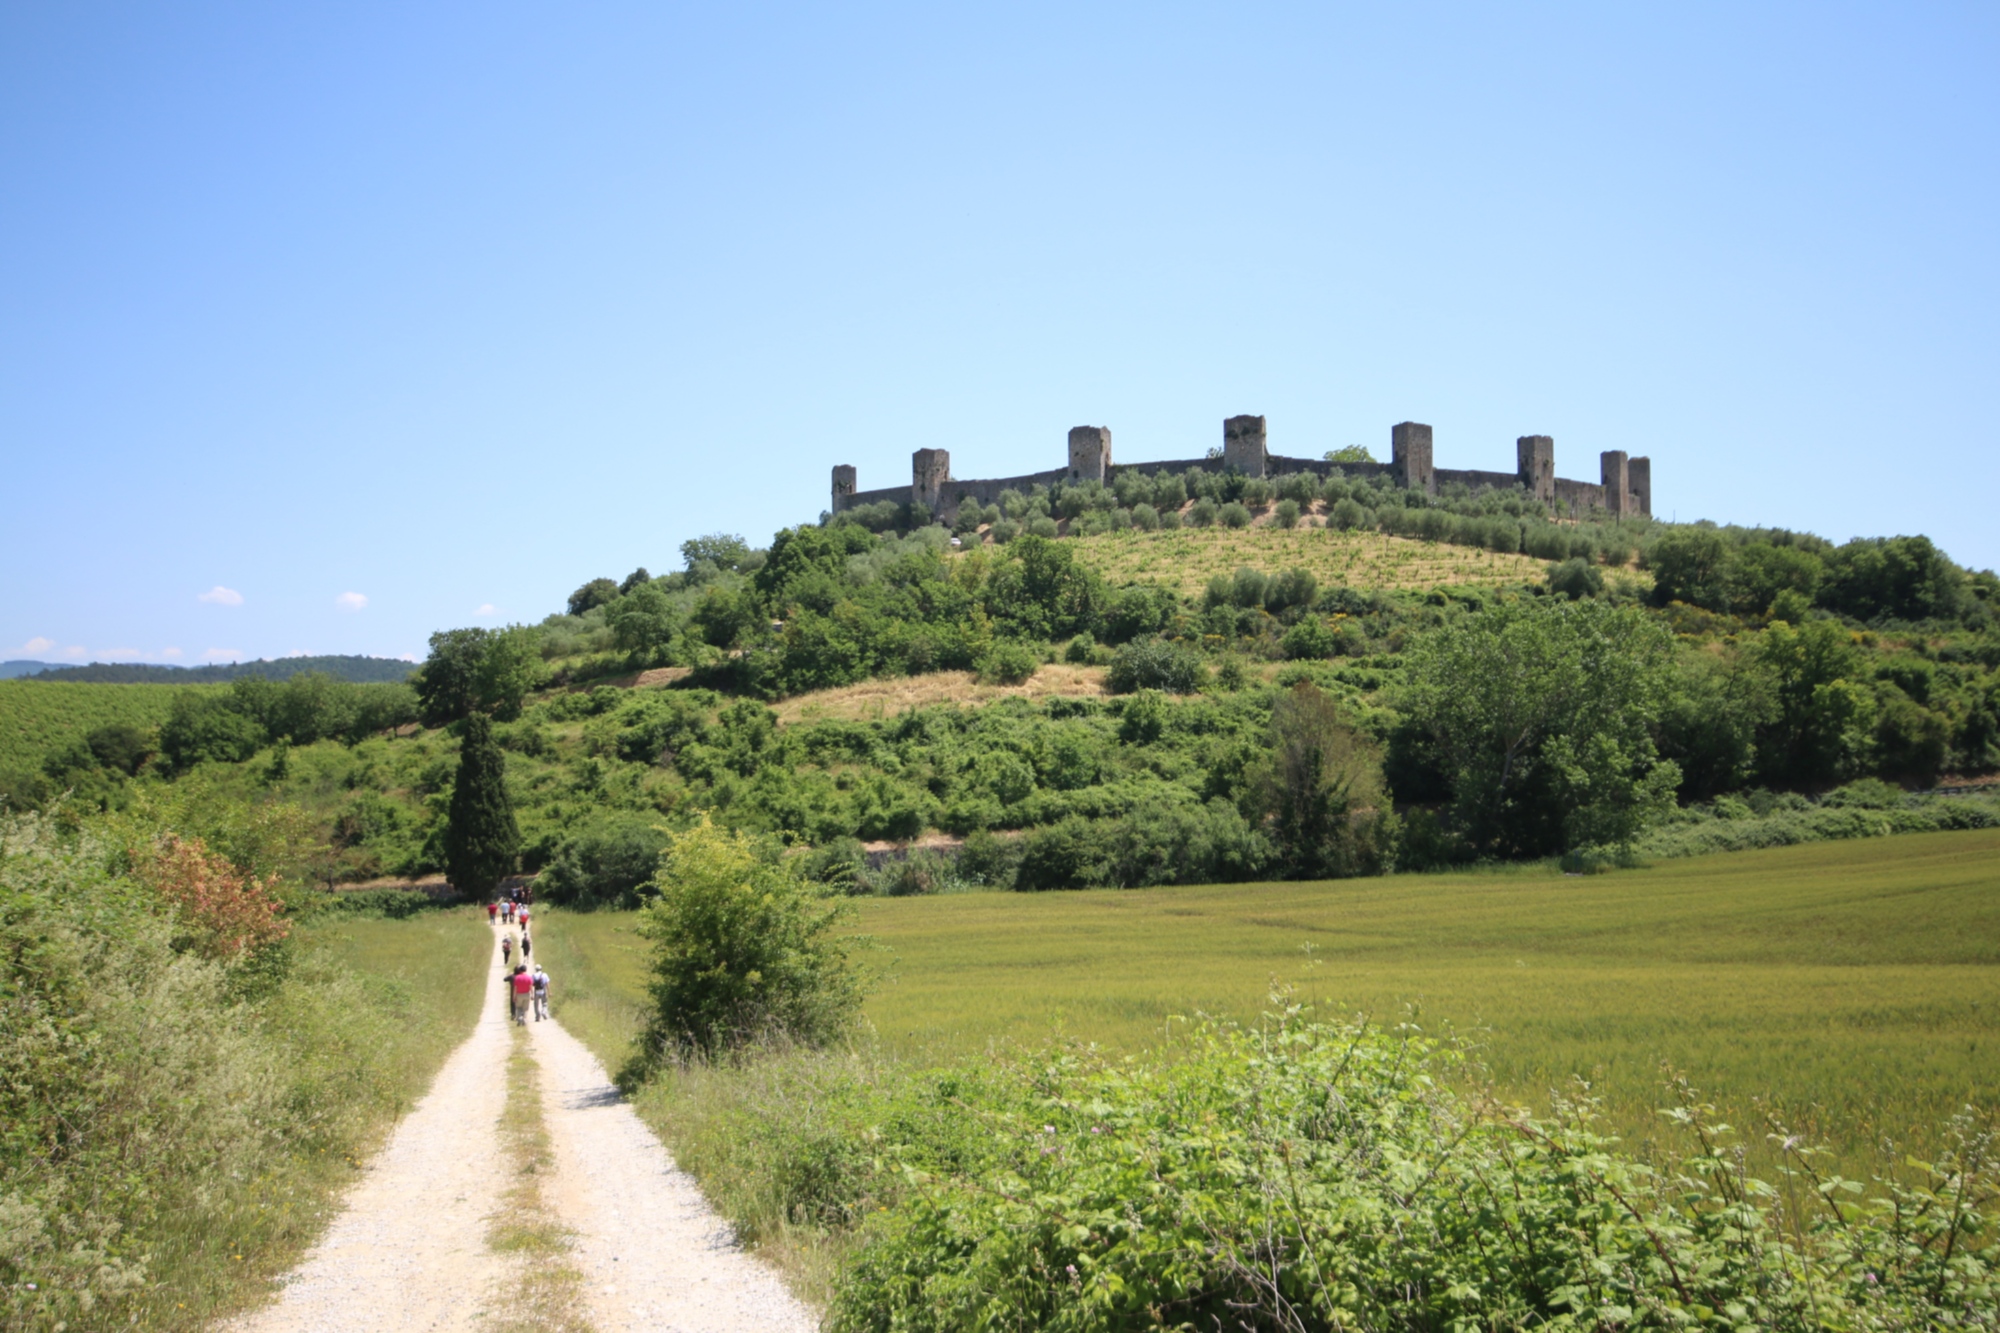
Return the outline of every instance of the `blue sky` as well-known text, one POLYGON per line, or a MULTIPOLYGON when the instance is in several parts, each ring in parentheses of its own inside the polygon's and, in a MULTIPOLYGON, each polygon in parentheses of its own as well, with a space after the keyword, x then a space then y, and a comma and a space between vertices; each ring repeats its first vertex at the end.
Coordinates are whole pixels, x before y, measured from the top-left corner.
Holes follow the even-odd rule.
POLYGON ((587 577, 676 568, 681 540, 718 529, 752 537, 818 516, 834 462, 855 463, 864 487, 906 481, 913 448, 948 447, 961 477, 1053 467, 1070 425, 1109 424, 1119 459, 1186 457, 1219 442, 1223 417, 1266 413, 1274 451, 1310 455, 1355 442, 1385 453, 1392 422, 1433 423, 1439 465, 1509 469, 1516 435, 1553 434, 1560 474, 1593 479, 1600 449, 1650 455, 1660 514, 1805 527, 1833 538, 1927 531, 1965 564, 2000 565, 1998 522, 2000 10, 1978 5, 519 5, 0 5, 0 457, 7 483, 0 657, 180 660, 306 652, 420 653, 434 628, 541 618, 587 577))

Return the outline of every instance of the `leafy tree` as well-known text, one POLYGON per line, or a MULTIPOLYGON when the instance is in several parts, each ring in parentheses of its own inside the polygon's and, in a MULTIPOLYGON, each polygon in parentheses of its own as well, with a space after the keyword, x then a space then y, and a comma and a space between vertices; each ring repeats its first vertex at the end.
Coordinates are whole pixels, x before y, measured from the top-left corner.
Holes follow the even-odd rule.
POLYGON ((97 764, 130 776, 135 775, 156 750, 156 738, 148 731, 125 723, 117 723, 94 729, 86 735, 84 745, 97 764))
POLYGON ((1513 603, 1469 617, 1426 636, 1411 652, 1404 708, 1429 734, 1451 787, 1453 811, 1460 828, 1475 845, 1499 855, 1545 855, 1576 846, 1628 843, 1646 823, 1670 807, 1680 776, 1675 764, 1659 759, 1652 733, 1667 695, 1672 643, 1666 631, 1638 610, 1591 602, 1513 603))
POLYGON ((541 684, 546 674, 534 629, 513 625, 501 631, 473 628, 441 631, 430 636, 430 653, 414 679, 420 716, 427 726, 443 726, 480 711, 504 722, 519 716, 524 696, 541 684))
POLYGON ((649 572, 643 565, 633 570, 618 586, 618 591, 621 596, 629 593, 637 587, 650 582, 652 577, 649 572))
POLYGON ((865 986, 850 956, 851 942, 836 932, 848 911, 840 901, 819 895, 792 861, 764 859, 742 834, 703 821, 671 840, 657 878, 658 895, 642 912, 637 932, 652 945, 650 1007, 638 1058, 626 1073, 637 1078, 662 1060, 690 1053, 714 1055, 770 1036, 818 1046, 843 1031, 858 1011, 865 986))
POLYGON ((1757 641, 1754 660, 1768 673, 1777 710, 1758 740, 1759 766, 1768 782, 1785 785, 1829 785, 1858 772, 1867 753, 1876 710, 1873 690, 1859 681, 1860 660, 1847 630, 1836 623, 1820 619, 1795 628, 1783 621, 1774 622, 1757 641))
POLYGON ((1826 570, 1819 556, 1799 546, 1755 541, 1738 549, 1730 561, 1725 578, 1729 603, 1738 612, 1758 616, 1770 611, 1787 592, 1809 607, 1816 596, 1826 570))
POLYGON ((1660 606, 1676 601, 1713 609, 1724 609, 1727 604, 1726 575, 1730 553, 1727 539, 1713 527, 1698 526, 1672 527, 1655 539, 1645 558, 1655 580, 1654 599, 1660 606))
POLYGON ((1272 750, 1252 783, 1288 875, 1307 878, 1330 878, 1382 873, 1394 854, 1394 823, 1382 785, 1380 759, 1371 745, 1342 717, 1334 702, 1311 682, 1300 682, 1277 701, 1272 714, 1272 750))
POLYGON ((1658 734, 1661 754, 1678 765, 1682 779, 1680 795, 1686 801, 1707 800, 1743 785, 1755 771, 1758 732, 1772 720, 1775 708, 1767 674, 1736 656, 1720 657, 1707 652, 1691 651, 1678 655, 1667 701, 1661 712, 1658 734))
POLYGON ((1350 445, 1326 452, 1325 459, 1330 462, 1338 464, 1371 464, 1377 461, 1366 446, 1350 445))
POLYGON ((607 610, 606 619, 616 645, 641 660, 657 660, 665 658, 686 629, 686 618, 668 591, 655 581, 638 587, 607 610))
POLYGON ((1836 549, 1826 560, 1826 584, 1820 601, 1829 608, 1865 621, 1878 619, 1917 620, 1953 618, 1963 613, 1969 600, 1964 574, 1925 536, 1902 536, 1886 539, 1858 539, 1836 549))
POLYGON ((612 603, 621 595, 621 586, 610 578, 597 578, 585 583, 570 595, 567 602, 568 615, 579 616, 594 608, 612 603))
POLYGON ((249 759, 269 740, 261 724, 240 710, 233 699, 185 693, 176 700, 171 714, 160 730, 160 751, 172 769, 181 773, 204 761, 232 763, 249 759))
POLYGON ((638 905, 640 887, 650 882, 658 871, 667 835, 650 821, 627 818, 593 826, 565 840, 536 881, 536 898, 563 905, 629 907, 638 905))
POLYGON ((1063 639, 1099 628, 1102 607, 1106 596, 1100 579, 1076 561, 1072 547, 1031 533, 1011 542, 1007 549, 1009 558, 994 571, 986 599, 994 619, 1011 627, 1019 637, 1043 640, 1063 639))
POLYGON ((448 808, 444 844, 448 880, 464 895, 477 899, 488 897, 502 878, 513 872, 522 841, 505 783, 505 757, 493 740, 491 724, 485 715, 474 711, 465 721, 457 776, 448 808))

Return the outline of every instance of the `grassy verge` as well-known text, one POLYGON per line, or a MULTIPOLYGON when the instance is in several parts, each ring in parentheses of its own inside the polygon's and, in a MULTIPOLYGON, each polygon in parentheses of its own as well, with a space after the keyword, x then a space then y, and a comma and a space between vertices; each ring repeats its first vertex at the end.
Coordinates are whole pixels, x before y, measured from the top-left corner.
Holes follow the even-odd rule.
POLYGON ((556 1221, 542 1196, 542 1181, 554 1170, 554 1158, 543 1114, 536 1064, 525 1029, 514 1027, 507 1071, 507 1100, 500 1124, 501 1149, 514 1175, 488 1231, 489 1250, 516 1258, 515 1272, 491 1298, 490 1308, 500 1311, 487 1324, 499 1333, 590 1333, 590 1323, 580 1314, 583 1274, 565 1260, 573 1245, 573 1233, 556 1221))

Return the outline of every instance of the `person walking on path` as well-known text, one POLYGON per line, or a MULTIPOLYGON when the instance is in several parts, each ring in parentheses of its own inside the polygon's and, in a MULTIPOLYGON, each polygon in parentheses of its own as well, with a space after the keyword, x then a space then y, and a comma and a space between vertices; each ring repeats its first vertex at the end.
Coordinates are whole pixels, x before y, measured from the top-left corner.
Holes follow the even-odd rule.
POLYGON ((512 962, 513 938, 511 934, 503 935, 501 947, 503 955, 503 968, 512 962))
POLYGON ((517 911, 517 919, 525 931, 528 925, 530 916, 530 912, 527 906, 523 905, 517 911))
POLYGON ((497 900, 489 903, 487 909, 489 916, 489 926, 496 922, 499 910, 499 905, 497 900))
POLYGON ((532 940, 524 929, 521 939, 521 955, 524 964, 528 961, 532 952, 532 940))
POLYGON ((533 988, 533 980, 524 966, 516 964, 509 980, 512 1018, 516 1024, 525 1025, 533 988))
POLYGON ((532 972, 533 984, 532 995, 535 1018, 540 1021, 548 1017, 549 976, 538 963, 532 972))

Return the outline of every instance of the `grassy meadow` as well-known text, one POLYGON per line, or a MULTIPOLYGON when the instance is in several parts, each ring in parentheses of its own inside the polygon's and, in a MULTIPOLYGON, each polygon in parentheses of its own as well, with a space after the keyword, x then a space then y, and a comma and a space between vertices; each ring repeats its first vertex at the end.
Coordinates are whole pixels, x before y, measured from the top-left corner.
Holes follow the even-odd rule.
MULTIPOLYGON (((1245 566, 1269 572, 1295 567, 1311 572, 1321 584, 1394 590, 1425 590, 1446 585, 1498 585, 1540 581, 1548 563, 1525 554, 1506 554, 1367 531, 1345 531, 1322 527, 1283 528, 1260 524, 1241 529, 1218 527, 1152 531, 1126 530, 1070 540, 1077 559, 1116 587, 1131 582, 1154 582, 1198 598, 1212 577, 1228 576, 1245 566)), ((1644 580, 1643 574, 1629 573, 1621 576, 1644 580)))
MULTIPOLYGON (((1627 1137, 1643 1140, 1653 1120, 1662 1060, 1674 1064, 1746 1126, 1760 1098, 1852 1160, 1870 1157, 1880 1134, 1908 1141, 1969 1101, 2000 1102, 2000 832, 1976 831, 1825 844, 1701 858, 1583 878, 1538 869, 1362 880, 1043 894, 983 893, 858 901, 857 927, 883 947, 871 957, 887 975, 865 1012, 890 1051, 920 1060, 976 1053, 992 1042, 1037 1042, 1058 1034, 1130 1051, 1169 1039, 1177 1014, 1257 1015, 1274 980, 1330 1011, 1398 1020, 1414 1007, 1426 1029, 1455 1031, 1477 1043, 1496 1083, 1529 1103, 1575 1074, 1593 1077, 1627 1137)), ((628 913, 548 913, 538 921, 538 954, 560 981, 564 1019, 614 1068, 634 1030, 646 956, 628 913)))

